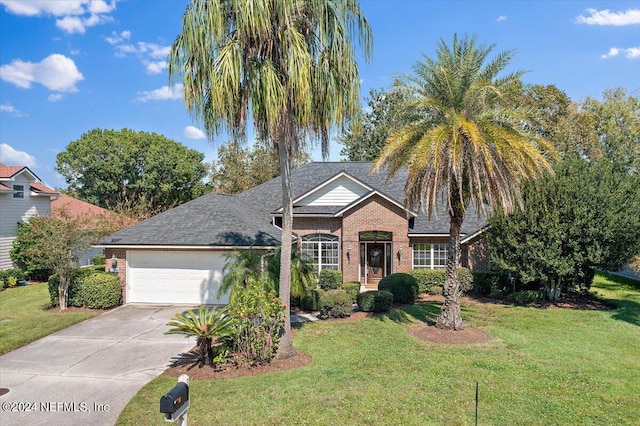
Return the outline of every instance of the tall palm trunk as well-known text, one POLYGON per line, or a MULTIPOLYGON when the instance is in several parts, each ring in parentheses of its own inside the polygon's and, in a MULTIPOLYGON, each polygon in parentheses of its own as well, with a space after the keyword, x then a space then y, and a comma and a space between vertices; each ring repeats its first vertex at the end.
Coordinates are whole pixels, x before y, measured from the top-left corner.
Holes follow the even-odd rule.
POLYGON ((279 288, 279 295, 281 300, 285 305, 285 317, 284 334, 280 340, 276 356, 281 359, 285 359, 295 355, 295 349, 293 348, 292 339, 290 313, 291 269, 291 261, 292 243, 291 239, 293 224, 293 212, 291 186, 290 154, 285 140, 286 131, 279 132, 278 145, 279 161, 280 165, 283 200, 283 223, 281 241, 279 288))
POLYGON ((443 329, 458 330, 462 329, 464 325, 461 317, 460 300, 461 295, 458 268, 459 268, 460 240, 461 227, 463 219, 463 215, 455 207, 450 217, 449 247, 447 256, 446 279, 444 290, 444 295, 445 299, 439 316, 436 322, 436 327, 443 329))

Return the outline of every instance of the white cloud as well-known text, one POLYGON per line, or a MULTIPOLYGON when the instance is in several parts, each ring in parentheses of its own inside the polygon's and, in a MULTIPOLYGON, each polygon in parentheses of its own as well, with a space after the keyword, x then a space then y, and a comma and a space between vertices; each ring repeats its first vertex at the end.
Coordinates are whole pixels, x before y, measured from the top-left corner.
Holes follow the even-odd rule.
POLYGON ((76 56, 80 54, 81 53, 80 49, 73 49, 69 51, 70 55, 76 56))
POLYGON ((16 117, 21 117, 28 116, 19 110, 17 109, 13 106, 9 104, 0 104, 0 112, 5 112, 10 114, 16 117))
POLYGON ((608 9, 600 10, 590 8, 585 10, 589 14, 588 16, 580 15, 576 17, 576 22, 580 24, 595 25, 599 25, 603 26, 607 25, 618 26, 623 26, 636 24, 640 24, 640 9, 632 9, 622 12, 613 12, 608 9))
POLYGON ((115 46, 116 50, 122 53, 127 53, 148 56, 152 58, 166 58, 168 55, 170 50, 170 46, 162 46, 155 43, 139 42, 135 44, 123 44, 115 46))
POLYGON ((114 31, 112 31, 112 36, 110 37, 104 37, 104 38, 109 44, 114 45, 118 44, 124 41, 125 40, 129 40, 131 35, 131 32, 127 30, 120 32, 119 34, 114 31))
POLYGON ((167 68, 167 62, 165 61, 158 61, 154 62, 150 61, 142 61, 145 66, 149 74, 156 74, 160 73, 165 69, 167 68))
POLYGON ((52 102, 56 102, 62 99, 63 97, 63 95, 59 93, 54 93, 56 94, 50 94, 47 99, 48 101, 52 102))
POLYGON ((161 87, 161 88, 149 91, 139 91, 135 100, 141 102, 146 102, 152 100, 177 100, 183 97, 183 84, 177 84, 173 87, 165 86, 161 87))
POLYGON ((85 27, 83 23, 81 18, 74 16, 65 16, 64 18, 56 20, 56 26, 69 34, 77 33, 81 33, 81 34, 85 33, 85 27))
POLYGON ((131 55, 139 58, 149 74, 158 74, 167 68, 166 58, 168 57, 170 50, 170 46, 166 46, 148 42, 126 43, 122 43, 130 38, 130 32, 126 31, 119 35, 112 32, 112 37, 105 37, 106 41, 114 46, 116 52, 114 56, 122 58, 127 57, 131 55))
POLYGON ((51 90, 65 92, 77 92, 76 83, 84 79, 83 75, 79 72, 73 60, 61 54, 52 54, 38 63, 27 62, 17 59, 8 64, 0 67, 0 79, 23 88, 30 88, 32 83, 38 83, 51 90))
POLYGON ((191 139, 205 139, 206 137, 205 133, 203 132, 199 129, 193 126, 188 126, 184 128, 182 133, 184 137, 191 139))
POLYGON ((508 17, 504 15, 500 15, 496 20, 497 22, 501 22, 506 20, 507 18, 508 17))
POLYGON ((640 58, 640 47, 622 48, 613 47, 605 54, 601 55, 601 58, 604 59, 617 56, 623 53, 626 58, 631 59, 640 58))
POLYGON ((82 18, 75 16, 65 16, 64 18, 56 20, 56 26, 62 30, 69 34, 78 33, 83 34, 86 32, 86 28, 94 26, 102 23, 111 21, 112 17, 105 15, 97 15, 93 14, 86 18, 82 18))
POLYGON ((84 34, 87 28, 103 23, 111 21, 112 17, 108 15, 116 9, 116 0, 112 0, 108 2, 104 0, 0 0, 0 4, 4 5, 6 12, 14 14, 33 17, 38 16, 52 16, 56 17, 56 26, 60 29, 69 34, 77 33, 84 34))
POLYGON ((89 5, 88 9, 90 13, 95 14, 107 14, 112 12, 116 8, 115 1, 108 3, 103 0, 93 0, 89 5))
POLYGON ((19 15, 30 16, 48 15, 49 14, 55 16, 74 15, 83 13, 84 9, 83 5, 89 2, 86 0, 60 0, 56 1, 30 0, 0 0, 0 4, 4 5, 7 12, 19 15))
POLYGON ((32 168, 37 166, 36 158, 23 151, 18 151, 9 145, 5 143, 0 143, 0 158, 2 158, 3 163, 9 165, 19 165, 26 166, 32 168))

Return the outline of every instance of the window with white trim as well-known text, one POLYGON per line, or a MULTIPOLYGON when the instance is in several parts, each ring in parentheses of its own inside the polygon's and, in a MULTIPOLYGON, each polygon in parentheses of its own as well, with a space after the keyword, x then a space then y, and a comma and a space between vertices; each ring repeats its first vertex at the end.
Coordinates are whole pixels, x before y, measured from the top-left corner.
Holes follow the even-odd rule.
POLYGON ((317 273, 324 269, 339 269, 339 237, 328 234, 310 234, 302 237, 300 247, 301 253, 301 257, 311 264, 317 273))
POLYGON ((413 243, 413 269, 426 269, 445 268, 447 262, 448 244, 444 243, 413 243))
POLYGON ((16 199, 24 199, 24 185, 13 185, 13 198, 16 199))

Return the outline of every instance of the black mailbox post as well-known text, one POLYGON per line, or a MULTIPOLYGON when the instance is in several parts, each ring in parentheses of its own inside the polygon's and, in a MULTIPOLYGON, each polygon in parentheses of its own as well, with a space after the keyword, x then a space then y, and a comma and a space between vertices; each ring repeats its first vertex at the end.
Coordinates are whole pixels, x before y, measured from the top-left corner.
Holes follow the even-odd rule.
POLYGON ((174 422, 180 420, 180 426, 186 426, 187 422, 187 410, 190 404, 189 395, 189 378, 185 374, 179 377, 179 382, 168 392, 160 398, 160 411, 165 417, 165 421, 174 422))

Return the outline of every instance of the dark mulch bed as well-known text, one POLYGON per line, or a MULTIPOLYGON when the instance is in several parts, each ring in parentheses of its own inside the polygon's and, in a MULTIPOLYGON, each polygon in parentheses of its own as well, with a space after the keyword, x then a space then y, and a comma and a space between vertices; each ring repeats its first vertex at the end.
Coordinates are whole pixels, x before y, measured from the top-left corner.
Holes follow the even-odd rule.
MULTIPOLYGON (((534 302, 519 306, 524 306, 540 308, 556 308, 582 310, 614 310, 617 308, 615 304, 600 299, 592 294, 574 291, 562 292, 558 301, 544 301, 534 302)), ((473 296, 466 298, 466 300, 484 303, 492 303, 506 305, 516 305, 500 299, 495 299, 482 296, 473 295, 473 296)), ((464 296, 462 299, 465 300, 464 296)))
POLYGON ((268 373, 287 370, 308 365, 312 362, 312 358, 298 350, 295 356, 284 359, 274 359, 269 364, 256 366, 248 366, 222 365, 214 367, 208 366, 204 366, 200 367, 196 356, 191 352, 184 355, 182 361, 177 362, 181 365, 170 367, 164 371, 164 375, 174 377, 178 377, 183 374, 187 374, 190 379, 199 380, 209 380, 224 379, 251 376, 268 373))
POLYGON ((480 329, 471 327, 465 327, 461 330, 454 331, 441 329, 430 325, 422 324, 410 328, 408 332, 412 336, 420 340, 436 344, 450 345, 455 344, 480 344, 488 342, 489 338, 488 334, 484 331, 480 329))

